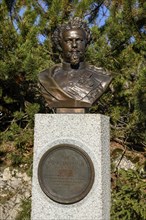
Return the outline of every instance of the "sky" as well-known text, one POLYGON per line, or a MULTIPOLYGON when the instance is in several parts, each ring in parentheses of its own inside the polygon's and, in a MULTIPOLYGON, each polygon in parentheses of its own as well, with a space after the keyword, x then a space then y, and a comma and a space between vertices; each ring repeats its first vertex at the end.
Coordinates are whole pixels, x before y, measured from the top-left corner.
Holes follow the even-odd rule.
MULTIPOLYGON (((104 7, 100 7, 99 14, 98 18, 96 19, 96 23, 98 27, 100 27, 104 25, 109 16, 109 9, 108 11, 107 7, 103 6, 104 7)), ((39 3, 46 12, 48 8, 45 3, 41 0, 38 1, 39 3)), ((40 34, 39 33, 38 38, 39 42, 42 43, 45 41, 46 37, 40 34)))
MULTIPOLYGON (((96 20, 96 24, 98 27, 102 27, 105 23, 107 19, 109 16, 109 10, 104 6, 102 6, 101 8, 100 6, 99 15, 96 20)), ((44 10, 45 11, 49 10, 48 9, 48 7, 42 0, 38 0, 38 2, 44 10)), ((44 35, 40 34, 38 34, 38 40, 41 44, 42 43, 45 41, 46 37, 44 35)), ((25 6, 21 8, 19 12, 19 16, 23 17, 23 16, 25 12, 26 8, 25 6)), ((16 19, 15 21, 14 19, 13 24, 18 33, 20 32, 18 27, 16 19)), ((38 16, 35 22, 36 26, 39 22, 39 18, 40 20, 39 16, 38 16)))

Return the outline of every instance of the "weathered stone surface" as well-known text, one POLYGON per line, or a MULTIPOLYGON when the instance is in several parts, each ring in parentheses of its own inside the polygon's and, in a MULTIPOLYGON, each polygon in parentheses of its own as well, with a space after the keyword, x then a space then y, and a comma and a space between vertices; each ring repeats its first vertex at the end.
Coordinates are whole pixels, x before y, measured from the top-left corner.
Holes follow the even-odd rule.
POLYGON ((0 201, 0 220, 15 220, 16 217, 19 211, 21 211, 21 208, 20 208, 22 200, 27 199, 31 196, 31 179, 26 173, 22 173, 15 169, 10 170, 10 168, 8 167, 2 170, 0 174, 0 186, 1 190, 0 201))
POLYGON ((114 163, 117 168, 118 165, 118 169, 125 169, 123 170, 134 169, 132 170, 136 169, 136 165, 129 160, 125 157, 124 156, 121 160, 121 157, 119 157, 115 159, 113 163, 114 163))
POLYGON ((37 220, 39 219, 44 220, 48 219, 59 220, 93 220, 97 219, 102 220, 110 220, 110 163, 109 140, 109 118, 101 115, 87 114, 37 114, 35 120, 35 127, 34 150, 33 172, 32 203, 32 220, 37 220), (69 144, 77 146, 83 149, 89 156, 92 160, 94 166, 95 172, 95 177, 92 189, 90 191, 82 200, 76 203, 69 205, 65 205, 57 203, 53 201, 43 193, 39 184, 38 179, 38 165, 41 158, 47 150, 51 149, 54 146, 61 144, 69 144))
POLYGON ((10 171, 9 167, 5 169, 3 173, 3 180, 6 181, 10 180, 12 176, 10 171))

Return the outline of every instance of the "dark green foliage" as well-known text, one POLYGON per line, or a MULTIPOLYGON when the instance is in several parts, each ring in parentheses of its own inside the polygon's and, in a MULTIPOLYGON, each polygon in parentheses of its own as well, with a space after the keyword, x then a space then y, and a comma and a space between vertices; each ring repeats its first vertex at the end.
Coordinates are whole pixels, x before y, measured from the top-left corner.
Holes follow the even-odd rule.
POLYGON ((23 200, 21 206, 22 211, 18 213, 17 218, 16 216, 16 220, 30 220, 31 210, 31 200, 29 199, 25 200, 23 200))
POLYGON ((130 219, 137 220, 145 220, 146 218, 146 194, 145 187, 146 185, 145 180, 142 179, 141 176, 138 171, 130 170, 127 171, 123 170, 118 170, 120 171, 116 174, 116 178, 114 180, 113 187, 114 187, 112 195, 112 203, 111 216, 111 220, 121 219, 124 220, 132 220, 130 219))
MULTIPOLYGON (((117 140, 128 145, 129 149, 133 149, 141 151, 145 151, 146 143, 146 39, 146 2, 141 0, 119 1, 115 0, 111 1, 63 0, 24 1, 20 0, 14 1, 6 1, 2 0, 0 4, 0 85, 1 105, 0 110, 1 130, 1 145, 0 154, 2 158, 1 162, 16 165, 26 163, 30 166, 32 162, 33 132, 34 122, 34 114, 50 112, 40 94, 37 84, 37 74, 44 69, 52 66, 56 63, 60 62, 60 57, 57 53, 53 51, 51 44, 51 35, 58 24, 67 21, 69 17, 75 15, 86 19, 92 31, 93 36, 93 40, 87 51, 86 59, 90 64, 103 67, 109 70, 113 75, 113 81, 106 93, 102 97, 90 110, 91 113, 99 113, 109 115, 111 119, 111 136, 112 140, 117 140), (97 26, 103 18, 102 26, 97 26), (106 13, 108 9, 108 17, 106 13)), ((120 171, 113 193, 115 200, 113 199, 112 219, 144 219, 143 208, 140 212, 140 205, 143 206, 143 183, 136 171, 120 171)))
POLYGON ((110 88, 112 90, 107 94, 97 103, 97 110, 95 107, 90 111, 105 113, 111 116, 112 130, 112 135, 113 139, 118 138, 129 143, 129 146, 137 149, 137 145, 141 145, 141 149, 145 148, 146 144, 146 122, 145 118, 146 114, 146 105, 145 107, 146 100, 145 71, 146 59, 145 52, 146 54, 145 42, 146 32, 145 27, 146 23, 145 14, 146 10, 143 2, 131 1, 114 1, 109 7, 111 13, 104 26, 100 28, 93 26, 93 38, 95 42, 89 49, 88 56, 88 60, 91 60, 92 64, 105 67, 113 73, 114 79, 110 88), (106 112, 102 112, 105 108, 106 112))
MULTIPOLYGON (((4 131, 9 124, 6 118, 12 120, 16 110, 27 113, 26 106, 36 104, 40 105, 40 111, 46 111, 37 87, 37 75, 41 70, 53 65, 54 61, 58 62, 57 54, 53 54, 51 47, 51 35, 57 24, 68 19, 70 14, 75 14, 82 17, 87 16, 88 12, 91 12, 92 22, 93 41, 87 52, 87 59, 91 64, 104 67, 113 73, 113 82, 108 93, 104 95, 102 99, 91 109, 91 112, 97 112, 107 114, 111 116, 113 138, 117 137, 134 145, 138 143, 142 148, 146 145, 145 135, 146 96, 145 98, 146 91, 144 83, 145 81, 145 56, 146 50, 145 45, 145 6, 143 3, 137 4, 135 0, 128 2, 118 3, 114 0, 112 4, 106 3, 111 13, 104 25, 100 28, 94 24, 93 20, 98 19, 99 11, 106 4, 102 1, 98 2, 92 1, 82 1, 78 2, 65 0, 60 3, 56 0, 42 4, 35 3, 37 1, 28 2, 24 6, 20 0, 15 2, 13 17, 13 24, 10 18, 6 19, 7 9, 4 3, 2 4, 1 25, 1 52, 0 69, 1 75, 0 82, 2 89, 1 91, 2 97, 1 101, 3 118, 2 122, 4 131), (45 37, 44 42, 40 44, 37 37, 40 34, 45 37), (23 16, 19 11, 23 9, 23 16), (140 127, 143 129, 138 129, 140 127)), ((33 110, 32 112, 31 120, 33 117, 33 110)))
POLYGON ((10 13, 11 15, 13 7, 15 2, 15 0, 5 0, 5 2, 7 6, 8 10, 10 13))

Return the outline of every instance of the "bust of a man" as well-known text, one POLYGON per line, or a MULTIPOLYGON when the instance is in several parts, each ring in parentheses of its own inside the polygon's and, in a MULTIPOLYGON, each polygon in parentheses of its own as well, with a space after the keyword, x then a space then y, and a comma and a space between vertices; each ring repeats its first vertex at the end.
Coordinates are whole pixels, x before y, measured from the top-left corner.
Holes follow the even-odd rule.
POLYGON ((111 75, 106 71, 104 69, 95 67, 87 64, 84 60, 85 60, 85 52, 87 47, 91 40, 91 35, 90 30, 85 22, 84 22, 79 18, 75 18, 70 20, 68 24, 63 24, 57 28, 53 35, 53 39, 54 43, 61 54, 63 60, 62 64, 53 66, 55 67, 45 70, 39 74, 39 81, 41 89, 42 94, 44 97, 50 108, 70 108, 75 109, 88 108, 92 106, 99 98, 105 91, 112 79, 111 75))

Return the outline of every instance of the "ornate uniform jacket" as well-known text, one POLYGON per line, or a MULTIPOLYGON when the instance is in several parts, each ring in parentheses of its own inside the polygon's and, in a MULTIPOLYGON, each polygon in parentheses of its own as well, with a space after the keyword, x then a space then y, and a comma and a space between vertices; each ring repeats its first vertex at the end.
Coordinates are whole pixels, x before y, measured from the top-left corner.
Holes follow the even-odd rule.
POLYGON ((44 97, 50 108, 87 108, 92 106, 92 105, 105 91, 112 79, 111 75, 106 71, 102 68, 98 68, 84 63, 84 65, 80 65, 80 69, 74 69, 68 68, 68 64, 64 64, 64 68, 60 65, 56 65, 51 69, 47 69, 39 74, 39 82, 42 94, 44 97))

